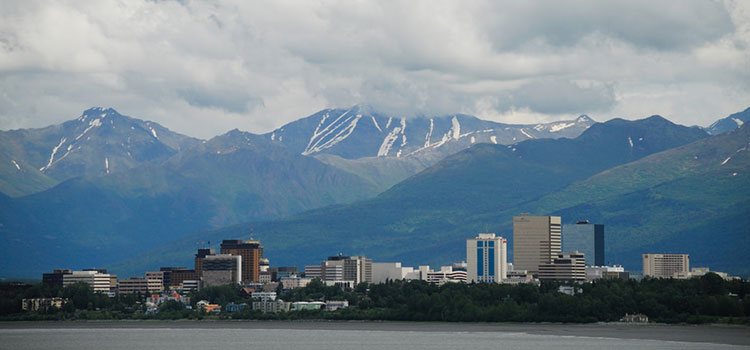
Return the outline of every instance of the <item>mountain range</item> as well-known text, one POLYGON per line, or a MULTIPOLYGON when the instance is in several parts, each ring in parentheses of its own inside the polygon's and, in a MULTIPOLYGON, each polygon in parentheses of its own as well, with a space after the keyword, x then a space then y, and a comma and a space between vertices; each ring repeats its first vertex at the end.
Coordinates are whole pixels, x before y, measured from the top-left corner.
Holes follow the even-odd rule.
MULTIPOLYGON (((87 109, 79 118, 51 127, 0 132, 0 235, 7 243, 0 251, 6 257, 0 269, 8 275, 31 276, 53 268, 108 266, 118 273, 135 275, 162 265, 189 264, 196 242, 248 237, 252 231, 262 241, 273 265, 305 265, 337 252, 365 254, 378 260, 397 259, 411 265, 445 263, 460 260, 461 242, 476 232, 491 231, 508 237, 511 217, 523 211, 541 215, 560 213, 568 222, 586 218, 608 224, 607 256, 635 270, 642 249, 683 249, 668 238, 703 236, 711 224, 725 229, 728 245, 715 244, 715 252, 747 239, 739 224, 749 208, 743 200, 746 167, 740 145, 747 132, 745 127, 712 137, 705 131, 719 132, 720 121, 706 129, 682 127, 657 116, 637 121, 613 120, 600 124, 583 115, 573 120, 533 125, 511 125, 485 121, 466 115, 407 118, 390 117, 366 107, 356 106, 348 109, 327 109, 260 136, 235 130, 209 140, 200 140, 175 133, 155 123, 124 116, 111 109, 87 109), (684 164, 677 154, 686 147, 701 147, 705 151, 692 150, 701 162, 684 164), (676 220, 678 207, 701 218, 692 226, 676 220), (677 196, 682 185, 697 194, 688 199, 677 196), (733 157, 717 168, 715 158, 733 157), (738 175, 711 177, 729 170, 738 175), (637 225, 649 222, 648 230, 637 225)), ((708 262, 731 271, 745 272, 747 257, 735 250, 708 262)))

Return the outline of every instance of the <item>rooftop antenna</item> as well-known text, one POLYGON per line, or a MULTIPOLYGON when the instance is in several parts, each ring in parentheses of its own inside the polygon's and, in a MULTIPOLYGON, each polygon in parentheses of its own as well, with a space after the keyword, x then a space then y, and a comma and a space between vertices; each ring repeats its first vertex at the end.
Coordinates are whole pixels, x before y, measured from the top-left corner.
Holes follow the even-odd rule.
POLYGON ((254 229, 252 224, 250 227, 250 240, 253 241, 254 241, 254 229))

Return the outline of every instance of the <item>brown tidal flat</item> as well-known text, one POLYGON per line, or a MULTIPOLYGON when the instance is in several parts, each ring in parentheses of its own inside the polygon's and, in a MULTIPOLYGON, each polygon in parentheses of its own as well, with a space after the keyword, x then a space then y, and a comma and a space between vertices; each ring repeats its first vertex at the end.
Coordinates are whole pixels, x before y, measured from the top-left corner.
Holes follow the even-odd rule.
POLYGON ((201 321, 179 320, 175 321, 81 321, 59 322, 0 322, 0 329, 23 329, 46 328, 54 329, 77 328, 135 328, 230 329, 285 329, 318 330, 433 332, 496 332, 523 333, 534 335, 567 336, 625 339, 642 339, 750 346, 750 327, 731 325, 675 325, 653 324, 642 325, 611 323, 589 324, 502 324, 480 323, 438 323, 358 321, 201 321))

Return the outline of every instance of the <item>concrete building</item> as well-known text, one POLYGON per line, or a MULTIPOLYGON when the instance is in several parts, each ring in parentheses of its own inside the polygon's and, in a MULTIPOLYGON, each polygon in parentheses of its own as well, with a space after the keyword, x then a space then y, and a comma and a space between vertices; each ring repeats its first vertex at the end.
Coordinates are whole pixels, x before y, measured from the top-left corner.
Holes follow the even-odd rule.
POLYGON ((648 253, 643 255, 643 277, 651 277, 672 278, 676 275, 689 273, 690 269, 689 256, 688 254, 652 254, 648 253))
POLYGON ((150 294, 149 287, 149 283, 147 279, 143 277, 132 277, 129 279, 123 279, 119 280, 118 285, 118 292, 122 295, 135 294, 139 293, 143 295, 150 294))
POLYGON ((561 280, 586 281, 586 276, 585 255, 579 252, 575 251, 574 252, 558 254, 550 263, 540 265, 539 269, 538 278, 541 280, 561 280))
POLYGON ((403 267, 401 262, 385 262, 381 263, 372 263, 372 276, 373 274, 372 283, 378 284, 386 282, 386 280, 420 279, 418 273, 415 273, 414 267, 403 267))
POLYGON ((145 275, 147 280, 149 293, 160 292, 164 290, 164 271, 147 271, 145 275))
POLYGON ((587 221, 580 221, 575 224, 568 224, 562 225, 562 251, 568 252, 571 251, 578 251, 584 254, 586 258, 585 266, 605 266, 605 260, 604 253, 605 245, 604 224, 591 224, 587 221))
POLYGON ((102 270, 85 270, 81 271, 72 271, 72 273, 63 275, 63 286, 67 286, 79 282, 84 282, 90 285, 94 292, 98 292, 109 293, 112 289, 112 285, 111 280, 113 275, 100 272, 102 270))
POLYGON ((295 276, 291 276, 286 278, 282 278, 280 281, 283 289, 291 289, 305 287, 311 282, 313 278, 303 277, 305 278, 295 276))
POLYGON ((549 264, 561 253, 561 218, 558 216, 530 216, 526 214, 513 217, 513 242, 514 264, 516 269, 521 270, 525 270, 532 274, 538 274, 542 264, 549 264))
POLYGON ((586 266, 586 280, 591 281, 599 279, 629 279, 629 272, 625 271, 623 265, 616 265, 614 266, 586 266))
POLYGON ((329 257, 319 265, 307 265, 305 268, 305 278, 319 278, 324 281, 352 281, 355 285, 363 282, 372 283, 373 279, 372 274, 372 260, 362 256, 351 256, 338 255, 329 257))
POLYGON ((271 300, 265 301, 256 301, 252 302, 252 310, 258 310, 264 312, 270 312, 274 313, 290 311, 291 307, 291 302, 285 302, 281 299, 277 299, 272 301, 271 300))
POLYGON ((237 240, 223 240, 221 244, 220 253, 223 254, 228 254, 237 255, 242 257, 242 269, 241 282, 260 282, 260 273, 261 261, 263 258, 263 247, 261 246, 259 241, 251 240, 247 241, 237 240))
POLYGON ((446 283, 454 283, 467 282, 467 273, 465 265, 454 265, 450 266, 441 266, 440 271, 436 271, 430 270, 425 273, 426 278, 425 279, 428 283, 442 285, 446 283))
POLYGON ((480 233, 477 237, 473 238, 467 239, 466 244, 467 274, 467 282, 477 282, 500 283, 507 278, 507 241, 503 237, 497 236, 493 233, 480 233))
POLYGON ((229 254, 218 254, 216 255, 209 255, 203 258, 202 265, 203 271, 201 279, 203 286, 212 286, 230 284, 240 284, 242 280, 242 256, 229 254))
POLYGON ((202 277, 203 267, 203 261, 207 256, 211 255, 215 255, 216 253, 215 249, 209 248, 200 248, 195 255, 194 262, 194 269, 196 272, 198 277, 202 277))

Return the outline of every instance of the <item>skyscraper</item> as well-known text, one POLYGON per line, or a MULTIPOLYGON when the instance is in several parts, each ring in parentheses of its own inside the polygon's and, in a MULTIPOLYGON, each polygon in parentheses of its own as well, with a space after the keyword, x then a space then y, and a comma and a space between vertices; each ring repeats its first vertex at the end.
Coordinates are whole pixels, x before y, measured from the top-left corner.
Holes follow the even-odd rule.
POLYGON ((493 233, 481 233, 475 238, 471 238, 466 240, 467 278, 467 282, 478 282, 499 283, 507 278, 507 241, 502 237, 497 236, 493 233))
POLYGON ((513 217, 513 239, 514 269, 519 270, 525 270, 532 274, 538 274, 540 265, 549 263, 561 253, 561 218, 558 216, 529 216, 527 213, 522 215, 513 217))
POLYGON ((221 244, 220 251, 221 254, 227 254, 238 255, 242 257, 242 281, 259 282, 260 280, 260 259, 263 258, 263 247, 261 247, 259 241, 252 240, 248 241, 236 240, 223 240, 221 244))
POLYGON ((568 224, 562 225, 562 251, 566 252, 577 251, 584 253, 586 259, 585 264, 588 266, 605 266, 604 250, 605 246, 604 241, 604 225, 600 224, 591 224, 587 221, 580 221, 575 224, 568 224))

